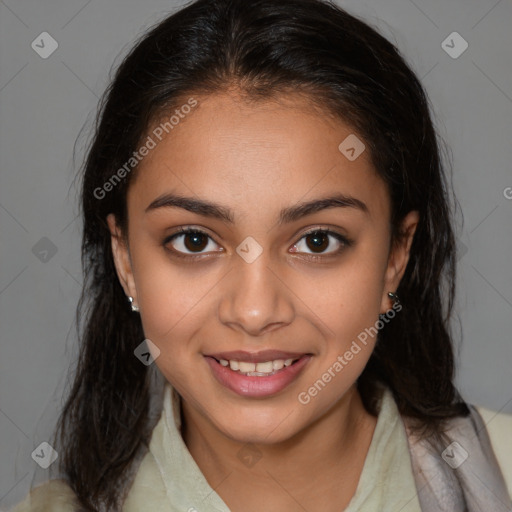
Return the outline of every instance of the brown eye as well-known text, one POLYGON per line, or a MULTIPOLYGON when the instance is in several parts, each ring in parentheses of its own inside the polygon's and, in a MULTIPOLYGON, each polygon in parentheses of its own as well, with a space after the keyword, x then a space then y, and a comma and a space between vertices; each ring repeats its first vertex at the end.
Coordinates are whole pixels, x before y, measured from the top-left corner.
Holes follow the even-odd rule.
POLYGON ((350 241, 342 235, 327 229, 316 229, 305 234, 293 247, 295 253, 303 252, 307 255, 310 254, 315 254, 329 256, 341 252, 343 248, 351 245, 351 241, 350 241))
POLYGON ((306 243, 307 247, 314 251, 322 252, 329 247, 329 236, 324 232, 314 232, 316 233, 309 234, 304 238, 308 241, 306 243))
POLYGON ((188 233, 183 235, 184 239, 184 245, 188 250, 193 251, 197 250, 200 251, 204 249, 207 245, 208 241, 207 239, 208 237, 201 233, 188 233))
POLYGON ((216 243, 211 238, 208 234, 198 229, 186 228, 187 229, 182 229, 178 232, 164 240, 163 246, 172 245, 172 251, 183 255, 192 254, 202 254, 206 248, 212 245, 211 250, 215 250, 216 243))

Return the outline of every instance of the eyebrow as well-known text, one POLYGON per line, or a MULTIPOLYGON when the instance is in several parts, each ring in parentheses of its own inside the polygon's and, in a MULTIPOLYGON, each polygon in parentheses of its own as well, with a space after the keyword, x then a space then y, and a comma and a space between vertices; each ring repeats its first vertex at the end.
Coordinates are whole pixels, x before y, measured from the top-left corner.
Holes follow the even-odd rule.
MULTIPOLYGON (((234 214, 230 209, 218 204, 205 200, 191 197, 187 197, 171 193, 165 193, 154 200, 145 208, 145 213, 162 208, 181 208, 196 214, 207 217, 218 219, 230 224, 234 224, 234 214)), ((343 194, 336 194, 326 197, 300 203, 296 205, 282 209, 279 215, 278 224, 280 225, 293 222, 301 218, 322 210, 336 207, 351 208, 362 212, 368 215, 369 210, 366 204, 362 201, 354 197, 343 194)))

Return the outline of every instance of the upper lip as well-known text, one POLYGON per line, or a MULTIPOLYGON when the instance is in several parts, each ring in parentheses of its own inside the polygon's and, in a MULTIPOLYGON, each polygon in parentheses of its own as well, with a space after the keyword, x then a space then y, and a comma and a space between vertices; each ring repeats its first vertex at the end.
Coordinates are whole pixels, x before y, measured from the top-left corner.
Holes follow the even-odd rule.
POLYGON ((265 350, 257 352, 250 352, 238 350, 236 351, 230 351, 205 354, 205 356, 214 358, 218 360, 222 359, 227 360, 234 360, 246 362, 254 362, 252 363, 264 362, 282 359, 284 360, 291 359, 297 359, 307 354, 303 352, 288 352, 277 350, 265 350))

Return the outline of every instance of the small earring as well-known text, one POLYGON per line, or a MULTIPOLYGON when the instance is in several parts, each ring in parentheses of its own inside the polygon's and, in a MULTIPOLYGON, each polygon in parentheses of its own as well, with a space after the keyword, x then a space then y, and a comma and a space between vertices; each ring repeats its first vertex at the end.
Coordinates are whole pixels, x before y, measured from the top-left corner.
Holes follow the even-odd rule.
POLYGON ((128 299, 131 305, 131 307, 132 311, 137 312, 139 312, 139 307, 134 304, 133 301, 134 300, 133 297, 129 296, 128 299))
POLYGON ((394 302, 394 304, 400 304, 400 301, 399 296, 392 292, 388 292, 388 297, 392 299, 394 302))

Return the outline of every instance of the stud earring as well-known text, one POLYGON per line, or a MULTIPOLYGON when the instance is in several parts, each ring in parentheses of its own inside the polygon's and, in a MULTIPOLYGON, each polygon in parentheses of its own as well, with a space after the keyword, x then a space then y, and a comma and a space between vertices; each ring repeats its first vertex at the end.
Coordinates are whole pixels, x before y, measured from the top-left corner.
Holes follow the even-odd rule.
POLYGON ((392 292, 388 292, 388 297, 393 300, 396 305, 400 304, 400 301, 399 296, 392 292))
POLYGON ((134 301, 133 297, 129 296, 128 299, 131 305, 131 307, 132 311, 137 312, 139 312, 139 307, 135 305, 133 301, 134 301))

